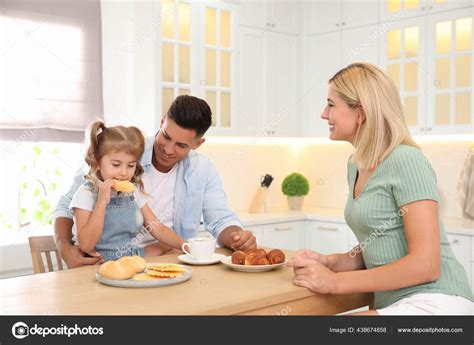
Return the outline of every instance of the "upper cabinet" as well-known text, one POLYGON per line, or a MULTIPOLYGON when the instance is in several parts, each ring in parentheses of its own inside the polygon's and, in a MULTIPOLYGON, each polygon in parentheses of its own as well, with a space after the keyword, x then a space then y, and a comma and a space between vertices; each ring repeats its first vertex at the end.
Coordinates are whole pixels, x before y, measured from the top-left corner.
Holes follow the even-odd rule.
POLYGON ((240 24, 243 25, 282 33, 297 34, 299 30, 298 25, 299 25, 298 16, 300 6, 298 2, 287 0, 281 0, 277 1, 271 0, 242 0, 240 3, 240 24))
POLYGON ((472 83, 474 79, 472 64, 473 50, 473 7, 465 9, 450 11, 427 15, 421 17, 401 20, 393 25, 380 43, 381 63, 395 82, 399 90, 407 123, 411 130, 412 134, 445 134, 472 133, 474 106, 472 83))
POLYGON ((379 5, 378 1, 362 1, 356 0, 352 1, 332 0, 313 0, 303 2, 305 17, 305 33, 310 35, 328 32, 377 23, 379 15, 379 5))
POLYGON ((380 17, 382 21, 390 20, 395 15, 401 18, 406 18, 441 12, 457 9, 469 7, 473 5, 472 0, 380 0, 380 17))
POLYGON ((236 130, 235 110, 236 96, 234 91, 236 87, 236 32, 235 7, 222 3, 212 4, 167 0, 161 2, 161 45, 160 49, 161 67, 159 77, 161 81, 161 90, 160 99, 162 114, 166 113, 173 99, 178 96, 188 94, 203 98, 208 102, 212 111, 212 125, 209 134, 233 134, 236 130))

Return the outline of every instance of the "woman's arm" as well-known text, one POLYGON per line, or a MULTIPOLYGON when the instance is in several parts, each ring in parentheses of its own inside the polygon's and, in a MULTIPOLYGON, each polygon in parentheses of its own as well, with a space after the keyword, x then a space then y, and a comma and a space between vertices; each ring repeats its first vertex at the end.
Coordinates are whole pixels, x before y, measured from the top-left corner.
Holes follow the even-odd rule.
POLYGON ((144 219, 145 226, 147 230, 154 238, 167 245, 180 250, 183 243, 185 243, 176 233, 166 226, 161 223, 153 213, 146 203, 141 209, 142 214, 144 219))
POLYGON ((338 253, 327 255, 328 265, 326 266, 334 272, 355 271, 365 269, 365 266, 359 245, 355 246, 350 252, 344 253, 338 253))
POLYGON ((376 268, 363 270, 334 273, 319 263, 311 263, 303 259, 292 263, 295 273, 294 281, 296 285, 307 287, 315 292, 340 294, 394 290, 435 281, 439 278, 440 270, 440 240, 437 207, 437 202, 430 200, 421 200, 403 206, 404 212, 403 220, 408 247, 408 253, 405 257, 393 262, 376 268))

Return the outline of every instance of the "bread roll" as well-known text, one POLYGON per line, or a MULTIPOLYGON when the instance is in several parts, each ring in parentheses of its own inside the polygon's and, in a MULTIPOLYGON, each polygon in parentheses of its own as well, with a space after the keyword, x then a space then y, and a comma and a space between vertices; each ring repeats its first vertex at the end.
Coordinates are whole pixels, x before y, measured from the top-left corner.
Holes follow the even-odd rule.
POLYGON ((131 257, 123 257, 116 261, 111 260, 106 262, 102 264, 99 270, 100 275, 105 278, 119 280, 124 280, 132 278, 135 274, 144 271, 146 267, 146 261, 142 258, 138 256, 131 257))

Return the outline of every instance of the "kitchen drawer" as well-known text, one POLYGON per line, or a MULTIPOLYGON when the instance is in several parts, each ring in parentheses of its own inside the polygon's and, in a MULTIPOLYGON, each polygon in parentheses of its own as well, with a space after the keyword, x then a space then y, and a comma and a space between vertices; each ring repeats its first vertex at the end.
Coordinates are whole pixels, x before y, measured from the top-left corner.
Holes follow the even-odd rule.
POLYGON ((260 245, 268 247, 275 248, 293 250, 297 250, 301 248, 301 241, 304 236, 305 232, 305 221, 301 221, 297 222, 278 223, 265 225, 262 230, 263 232, 263 237, 259 244, 260 245))
POLYGON ((309 249, 314 250, 323 254, 327 254, 347 252, 348 244, 348 235, 349 227, 344 223, 321 222, 315 221, 311 221, 308 228, 308 245, 309 249))
POLYGON ((471 282, 472 272, 472 253, 471 249, 472 245, 472 241, 471 236, 467 236, 454 234, 449 234, 448 232, 447 237, 452 249, 455 256, 463 266, 465 269, 469 282, 471 282))

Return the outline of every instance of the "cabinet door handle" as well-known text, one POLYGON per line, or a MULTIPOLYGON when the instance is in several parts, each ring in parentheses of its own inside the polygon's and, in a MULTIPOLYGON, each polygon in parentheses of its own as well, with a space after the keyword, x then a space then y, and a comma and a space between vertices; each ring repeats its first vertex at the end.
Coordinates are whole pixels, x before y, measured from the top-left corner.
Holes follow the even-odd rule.
POLYGON ((427 128, 428 133, 430 131, 432 131, 432 128, 427 128))
POLYGON ((332 227, 318 226, 319 231, 320 230, 329 231, 338 231, 338 228, 336 227, 332 227))
POLYGON ((457 239, 453 239, 455 240, 449 241, 451 244, 455 244, 459 243, 459 240, 457 239))
POLYGON ((346 24, 347 23, 343 22, 342 21, 341 26, 345 26, 346 24))
POLYGON ((292 229, 292 227, 290 226, 286 226, 288 227, 275 227, 275 231, 288 231, 292 229))

